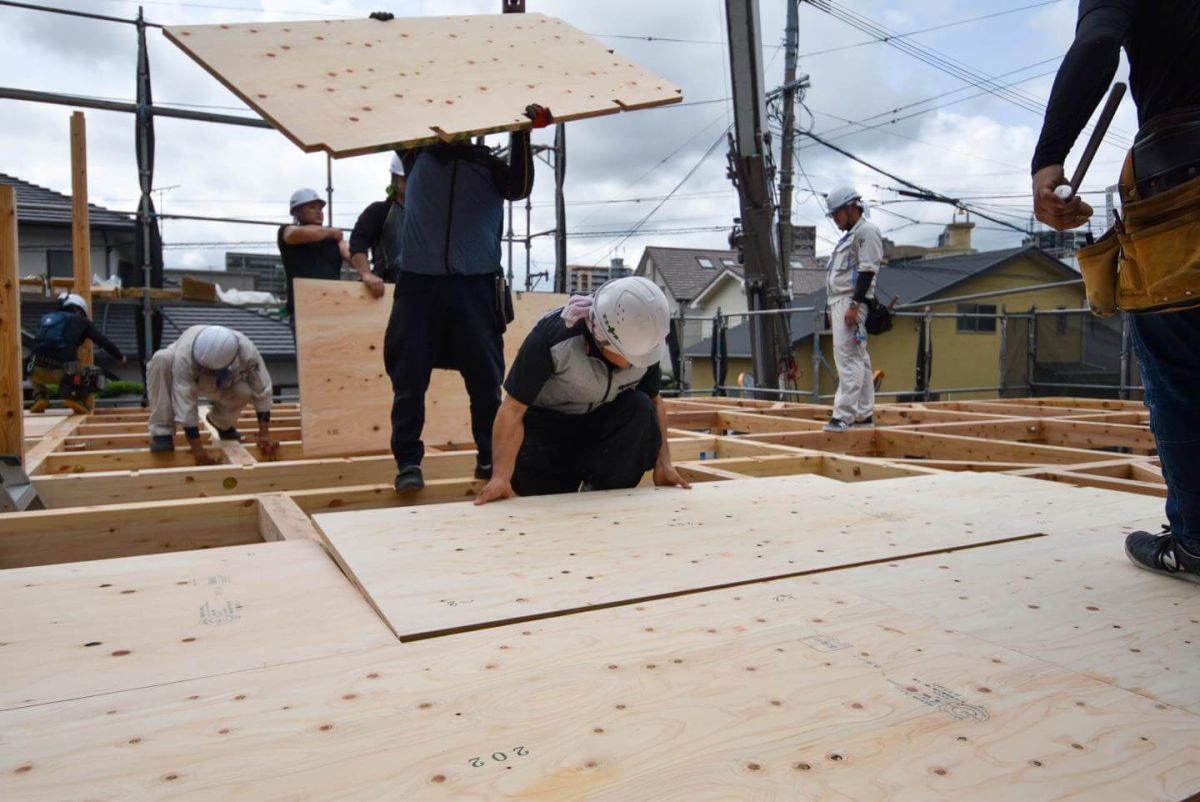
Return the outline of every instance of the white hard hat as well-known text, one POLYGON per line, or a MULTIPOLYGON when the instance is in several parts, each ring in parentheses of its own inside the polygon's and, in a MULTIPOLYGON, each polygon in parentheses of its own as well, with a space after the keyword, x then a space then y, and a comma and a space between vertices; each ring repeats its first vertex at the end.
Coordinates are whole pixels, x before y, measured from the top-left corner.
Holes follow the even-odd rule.
POLYGON ((74 306, 82 309, 85 314, 89 312, 87 302, 79 295, 75 293, 63 292, 58 296, 58 300, 61 306, 74 306))
POLYGON ((317 192, 310 188, 301 188, 292 193, 289 206, 289 212, 293 212, 299 206, 314 201, 319 201, 324 206, 325 202, 317 192))
POLYGON ((393 175, 398 175, 403 177, 405 175, 405 171, 403 161, 398 153, 393 153, 390 166, 390 170, 393 175))
POLYGON ((617 278, 604 284, 595 293, 593 314, 598 333, 609 342, 610 346, 635 367, 649 367, 663 359, 670 318, 668 302, 662 290, 650 280, 639 276, 617 278))
POLYGON ((219 371, 229 367, 237 357, 239 346, 238 338, 232 330, 223 326, 212 325, 203 327, 193 342, 192 354, 195 361, 202 367, 212 371, 219 371))
POLYGON ((848 185, 840 185, 831 190, 826 197, 826 202, 828 213, 832 214, 839 209, 853 202, 857 202, 860 207, 862 206, 862 198, 860 193, 853 187, 848 185))

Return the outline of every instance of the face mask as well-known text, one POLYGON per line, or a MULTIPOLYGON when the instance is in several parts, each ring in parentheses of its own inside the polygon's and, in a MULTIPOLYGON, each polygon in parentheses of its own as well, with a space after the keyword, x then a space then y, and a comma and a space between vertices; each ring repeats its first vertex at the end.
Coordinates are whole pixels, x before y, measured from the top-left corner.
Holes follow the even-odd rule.
POLYGON ((216 372, 215 376, 217 388, 220 390, 226 389, 232 382, 234 378, 234 373, 232 369, 227 367, 216 372))

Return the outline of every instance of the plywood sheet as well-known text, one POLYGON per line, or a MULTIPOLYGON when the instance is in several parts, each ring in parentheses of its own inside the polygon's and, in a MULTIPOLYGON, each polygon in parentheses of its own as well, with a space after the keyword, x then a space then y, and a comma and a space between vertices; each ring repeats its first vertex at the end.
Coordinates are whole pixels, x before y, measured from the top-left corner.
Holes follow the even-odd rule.
MULTIPOLYGON (((614 491, 517 499, 484 506, 448 505, 321 514, 313 519, 331 542, 335 556, 402 637, 519 619, 668 594, 935 551, 1079 526, 1080 505, 1092 503, 1075 488, 1015 477, 956 473, 850 484, 810 475, 703 483, 686 492, 675 488, 614 491)), ((1122 497, 1108 500, 1106 511, 1119 517, 1127 507, 1122 497)), ((1104 513, 1104 504, 1091 504, 1091 514, 1104 513)))
POLYGON ((305 151, 326 150, 335 156, 346 156, 529 126, 522 112, 530 102, 548 106, 562 122, 681 101, 681 90, 558 18, 532 14, 405 18, 382 22, 367 19, 166 27, 166 36, 305 151))
MULTIPOLYGON (((984 549, 855 568, 819 579, 822 585, 852 590, 911 612, 939 620, 944 626, 968 633, 1144 695, 1200 713, 1200 586, 1138 570, 1124 555, 1123 538, 1134 526, 1105 525, 1086 528, 1067 536, 991 546, 984 549)), ((1137 528, 1158 531, 1159 517, 1136 523, 1137 528)))
POLYGON ((1152 701, 850 595, 783 581, 510 627, 0 714, 6 752, 0 764, 0 796, 6 799, 184 799, 329 800, 338 799, 706 802, 710 800, 854 800, 858 802, 1064 800, 1095 802, 1175 802, 1200 789, 1200 728, 1196 716, 1152 701))
MULTIPOLYGON (((301 427, 305 458, 386 452, 389 446, 392 393, 383 360, 383 339, 391 309, 391 284, 383 299, 372 299, 361 283, 304 279, 295 281, 297 316, 297 346, 300 393, 302 398, 301 427)), ((427 445, 471 442, 469 401, 462 378, 456 371, 436 370, 426 395, 426 421, 423 438, 427 445)), ((533 326, 546 312, 564 305, 568 296, 548 293, 523 293, 513 295, 516 317, 504 336, 506 363, 510 362, 533 326)))
POLYGON ((316 543, 297 541, 6 570, 0 576, 0 709, 34 705, 364 649, 395 642, 389 631, 316 543))

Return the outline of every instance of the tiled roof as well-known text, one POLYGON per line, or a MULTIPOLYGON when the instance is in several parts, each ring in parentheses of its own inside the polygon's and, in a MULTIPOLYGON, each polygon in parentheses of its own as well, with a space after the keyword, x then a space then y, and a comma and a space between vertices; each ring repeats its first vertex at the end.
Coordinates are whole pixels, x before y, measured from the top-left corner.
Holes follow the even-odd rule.
MULTIPOLYGON (((738 254, 733 250, 709 250, 648 246, 644 252, 639 268, 650 258, 677 300, 687 302, 695 300, 726 270, 731 270, 739 276, 744 274, 744 267, 737 262, 738 254), (714 266, 710 268, 701 266, 699 259, 706 259, 714 266)), ((825 272, 812 257, 800 257, 792 259, 791 280, 795 296, 808 294, 824 285, 825 272)))
MULTIPOLYGON (((14 186, 16 195, 19 222, 36 225, 69 226, 72 222, 72 202, 70 196, 0 173, 0 184, 14 186)), ((134 231, 135 218, 89 203, 89 225, 94 229, 134 231)))

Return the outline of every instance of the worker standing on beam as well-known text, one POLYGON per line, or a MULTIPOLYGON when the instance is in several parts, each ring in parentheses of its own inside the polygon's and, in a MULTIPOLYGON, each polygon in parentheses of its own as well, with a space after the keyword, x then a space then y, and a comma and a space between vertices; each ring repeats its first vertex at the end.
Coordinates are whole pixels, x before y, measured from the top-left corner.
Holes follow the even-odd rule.
POLYGON ((872 365, 867 345, 866 319, 868 302, 873 299, 875 278, 881 264, 883 249, 881 231, 864 215, 865 209, 861 196, 852 186, 844 185, 831 190, 827 196, 828 211, 838 229, 845 232, 830 255, 826 291, 838 381, 832 419, 824 428, 827 432, 846 432, 852 427, 873 427, 874 389, 872 365))
POLYGON ((393 154, 390 169, 390 182, 387 189, 388 199, 370 203, 359 216, 350 236, 349 247, 352 265, 356 268, 372 297, 379 298, 385 293, 384 284, 394 282, 400 255, 400 245, 404 219, 406 182, 403 161, 398 154, 393 154))
POLYGON ((524 341, 505 382, 506 396, 497 415, 493 435, 495 462, 492 478, 476 497, 476 505, 520 495, 534 495, 635 487, 650 469, 656 485, 690 487, 672 465, 667 435, 667 414, 660 394, 661 362, 669 357, 665 341, 670 325, 669 305, 661 289, 644 277, 624 277, 605 283, 591 296, 572 296, 568 305, 543 317, 524 341))
POLYGON ((295 317, 294 280, 300 278, 339 280, 343 262, 350 263, 352 256, 341 229, 324 225, 325 202, 313 189, 301 188, 293 193, 288 204, 294 223, 278 227, 277 242, 286 274, 287 308, 289 324, 295 333, 295 317))
POLYGON ((211 404, 206 421, 213 426, 222 440, 241 441, 236 426, 241 410, 253 401, 258 423, 257 444, 266 457, 273 455, 278 445, 270 436, 270 415, 272 404, 272 381, 259 351, 250 339, 241 333, 220 325, 197 325, 189 328, 171 345, 155 353, 148 366, 150 452, 171 452, 175 450, 174 437, 177 425, 182 427, 197 465, 214 464, 204 450, 199 428, 198 410, 200 397, 205 396, 211 404))
POLYGON ((1196 418, 1200 385, 1200 199, 1200 84, 1192 67, 1200 44, 1200 5, 1192 0, 1081 0, 1074 40, 1059 68, 1047 106, 1044 123, 1031 165, 1035 217, 1059 231, 1083 225, 1094 211, 1072 191, 1061 197, 1055 191, 1067 183, 1063 167, 1064 160, 1115 76, 1123 46, 1129 61, 1131 94, 1136 103, 1140 127, 1119 179, 1122 198, 1121 218, 1104 238, 1079 253, 1090 303, 1112 314, 1117 308, 1133 310, 1126 314, 1167 491, 1165 510, 1168 523, 1161 533, 1133 532, 1125 540, 1126 556, 1140 568, 1200 583, 1200 465, 1196 460, 1200 439, 1196 418))
POLYGON ((35 399, 30 411, 34 413, 43 413, 50 406, 49 385, 58 385, 59 395, 63 397, 65 406, 73 412, 81 414, 89 413, 88 396, 92 389, 92 383, 79 371, 78 350, 87 339, 93 341, 124 365, 127 361, 119 348, 94 326, 89 317, 87 303, 79 294, 63 292, 58 298, 59 308, 43 316, 36 331, 29 367, 29 376, 35 399))
MULTIPOLYGON (((384 340, 384 362, 393 386, 391 446, 398 470, 393 486, 399 493, 424 487, 421 463, 425 451, 421 437, 425 419, 425 393, 434 367, 453 368, 462 374, 469 397, 472 432, 477 450, 475 477, 486 479, 492 475, 492 426, 500 401, 500 386, 504 375, 503 332, 512 318, 511 302, 501 269, 501 236, 504 201, 526 198, 533 187, 534 171, 529 129, 511 133, 507 162, 494 155, 487 147, 466 142, 442 143, 401 152, 407 183, 405 209, 393 305, 384 340)), ((535 129, 554 122, 549 109, 532 104, 525 111, 535 129)))

